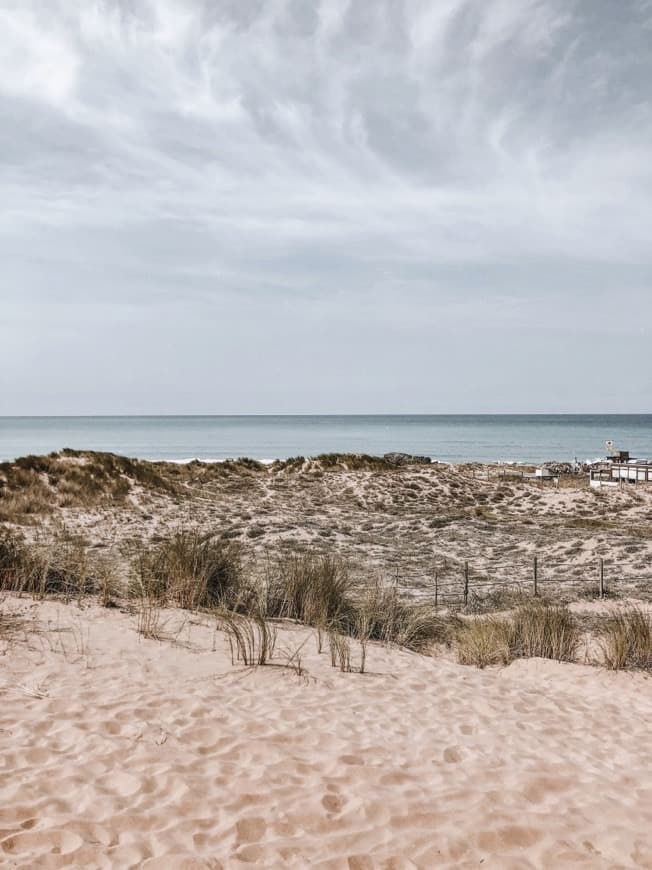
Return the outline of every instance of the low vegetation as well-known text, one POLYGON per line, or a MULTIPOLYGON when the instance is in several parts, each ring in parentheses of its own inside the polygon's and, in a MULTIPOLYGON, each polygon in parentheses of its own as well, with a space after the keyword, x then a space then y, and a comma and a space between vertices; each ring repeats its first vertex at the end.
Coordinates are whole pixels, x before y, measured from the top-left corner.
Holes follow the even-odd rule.
POLYGON ((93 594, 99 594, 104 604, 109 605, 118 590, 112 566, 98 559, 91 561, 84 541, 77 536, 63 535, 53 544, 38 546, 28 546, 20 533, 0 528, 0 590, 31 594, 42 597, 46 595, 61 595, 68 599, 93 594))
POLYGON ((264 613, 259 610, 249 615, 245 615, 224 609, 217 612, 216 627, 225 633, 229 644, 232 664, 240 663, 248 667, 267 665, 273 658, 277 640, 277 627, 268 620, 264 613))
POLYGON ((243 598, 244 586, 240 547, 236 543, 223 541, 214 535, 203 535, 196 531, 179 531, 151 546, 143 547, 134 560, 128 591, 130 597, 139 598, 145 597, 163 604, 167 603, 190 609, 220 606, 233 606, 243 598))
POLYGON ((175 492, 175 485, 162 471, 158 463, 151 463, 101 452, 66 450, 44 456, 25 456, 14 461, 0 463, 0 522, 25 522, 35 515, 46 514, 57 508, 122 504, 137 486, 151 491, 170 493, 175 492))
POLYGON ((293 619, 305 624, 323 627, 332 623, 349 624, 353 617, 353 585, 347 569, 341 559, 328 555, 307 554, 283 555, 269 566, 265 583, 268 616, 293 619))
POLYGON ((604 664, 607 668, 615 670, 627 668, 635 668, 652 670, 652 622, 650 616, 638 608, 632 608, 620 612, 614 611, 603 621, 601 643, 604 664))
POLYGON ((575 659, 581 635, 576 619, 566 606, 546 602, 532 601, 516 609, 513 618, 514 635, 513 652, 515 657, 539 657, 552 659, 558 661, 571 661, 575 659))
MULTIPOLYGON (((127 595, 136 615, 138 632, 146 638, 162 638, 161 609, 168 606, 211 612, 230 643, 233 661, 250 667, 270 663, 275 653, 278 622, 286 619, 315 628, 320 652, 326 643, 334 666, 342 671, 365 670, 369 642, 391 644, 423 654, 441 646, 453 649, 460 663, 481 667, 506 665, 516 658, 541 657, 563 662, 576 661, 583 630, 569 608, 549 600, 527 599, 521 591, 470 601, 468 611, 457 614, 441 610, 431 603, 405 600, 396 584, 355 582, 345 561, 333 553, 284 552, 268 558, 263 572, 240 545, 216 533, 180 530, 151 544, 137 546, 126 587, 119 588, 115 570, 108 560, 93 554, 82 539, 65 533, 47 546, 29 542, 17 531, 0 527, 0 591, 77 598, 94 595, 107 607, 127 595), (508 609, 506 615, 485 614, 492 606, 508 609)), ((603 664, 610 669, 652 669, 652 627, 649 615, 638 608, 613 612, 590 629, 598 633, 603 664)))
POLYGON ((493 665, 508 665, 513 658, 514 629, 512 623, 507 619, 487 616, 475 619, 464 621, 456 633, 456 645, 458 661, 462 664, 475 666, 481 668, 493 665))
POLYGON ((472 664, 482 668, 494 664, 508 665, 514 658, 533 657, 549 658, 558 661, 574 661, 581 637, 581 632, 576 620, 567 607, 547 602, 531 601, 516 608, 512 615, 503 617, 489 616, 466 620, 456 631, 456 644, 458 659, 462 664, 472 664))

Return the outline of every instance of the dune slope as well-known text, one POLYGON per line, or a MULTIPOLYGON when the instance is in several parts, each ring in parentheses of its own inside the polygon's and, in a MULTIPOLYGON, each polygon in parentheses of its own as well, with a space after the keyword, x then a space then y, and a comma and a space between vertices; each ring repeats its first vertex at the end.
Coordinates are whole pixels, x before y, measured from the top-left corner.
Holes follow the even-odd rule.
POLYGON ((642 867, 652 867, 652 682, 643 676, 537 660, 521 661, 503 669, 480 671, 447 661, 374 646, 368 651, 368 673, 339 673, 306 629, 288 628, 279 633, 275 665, 248 670, 232 666, 225 638, 204 618, 168 613, 168 640, 145 640, 135 631, 135 616, 114 610, 8 598, 3 610, 20 616, 23 624, 0 643, 0 863, 11 867, 279 867, 642 867), (302 644, 303 676, 283 666, 287 654, 302 644))

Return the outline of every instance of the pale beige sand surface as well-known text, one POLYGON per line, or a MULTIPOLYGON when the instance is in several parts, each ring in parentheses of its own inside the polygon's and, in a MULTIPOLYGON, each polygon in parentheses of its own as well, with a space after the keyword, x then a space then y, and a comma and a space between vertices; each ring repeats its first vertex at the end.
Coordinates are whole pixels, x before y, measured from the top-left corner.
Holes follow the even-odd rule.
POLYGON ((233 667, 222 635, 204 618, 171 612, 167 630, 178 635, 176 642, 141 639, 132 616, 122 611, 7 598, 2 611, 20 614, 24 625, 0 640, 0 864, 11 867, 280 867, 369 868, 436 867, 652 867, 652 681, 640 674, 612 673, 593 667, 528 659, 503 669, 475 670, 441 657, 430 658, 373 645, 368 652, 368 674, 333 671, 328 653, 318 655, 314 638, 304 629, 285 628, 279 635, 277 663, 308 636, 302 651, 304 676, 277 665, 250 671, 233 667))

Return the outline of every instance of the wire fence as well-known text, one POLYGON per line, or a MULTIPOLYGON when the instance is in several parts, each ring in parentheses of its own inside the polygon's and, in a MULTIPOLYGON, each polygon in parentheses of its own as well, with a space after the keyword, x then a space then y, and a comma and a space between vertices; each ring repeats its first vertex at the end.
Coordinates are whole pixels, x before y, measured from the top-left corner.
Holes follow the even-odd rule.
POLYGON ((617 562, 603 558, 571 563, 535 555, 529 559, 510 563, 495 560, 484 560, 476 562, 445 559, 436 561, 431 571, 427 573, 407 565, 393 566, 389 579, 402 592, 441 607, 468 607, 495 596, 512 594, 516 596, 545 597, 567 600, 582 598, 609 598, 630 596, 643 600, 652 600, 652 573, 622 568, 617 562))
MULTIPOLYGON (((500 596, 543 597, 570 600, 580 598, 612 598, 630 596, 638 599, 652 601, 652 573, 632 571, 631 566, 624 570, 616 561, 603 558, 572 563, 536 555, 528 559, 515 560, 511 563, 499 560, 485 559, 474 562, 442 558, 435 560, 431 571, 424 573, 423 568, 401 561, 381 572, 385 582, 394 586, 402 594, 442 607, 469 608, 500 596)), ((369 584, 369 573, 360 569, 353 575, 361 587, 369 584)), ((3 587, 3 576, 14 576, 18 573, 15 567, 0 567, 0 591, 3 587)), ((33 568, 25 578, 26 584, 44 569, 33 568)))

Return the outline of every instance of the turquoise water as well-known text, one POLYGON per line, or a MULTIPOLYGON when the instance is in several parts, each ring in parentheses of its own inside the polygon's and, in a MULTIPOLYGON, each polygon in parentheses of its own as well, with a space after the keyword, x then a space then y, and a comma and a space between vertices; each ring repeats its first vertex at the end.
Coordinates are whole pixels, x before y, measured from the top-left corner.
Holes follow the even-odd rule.
POLYGON ((189 460, 193 458, 215 460, 241 456, 268 459, 333 452, 361 452, 379 455, 392 450, 422 454, 445 461, 531 461, 592 459, 606 454, 605 441, 611 438, 617 448, 629 449, 632 455, 644 459, 652 456, 652 414, 638 415, 393 415, 355 416, 174 416, 70 417, 0 417, 0 459, 11 459, 21 455, 46 453, 66 447, 107 451, 145 459, 189 460))

